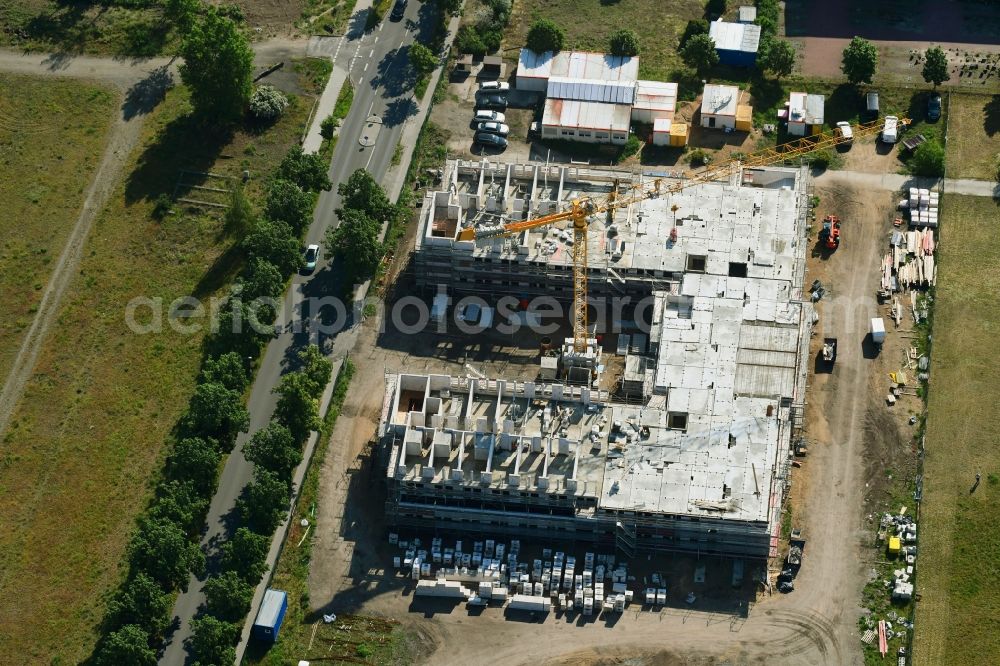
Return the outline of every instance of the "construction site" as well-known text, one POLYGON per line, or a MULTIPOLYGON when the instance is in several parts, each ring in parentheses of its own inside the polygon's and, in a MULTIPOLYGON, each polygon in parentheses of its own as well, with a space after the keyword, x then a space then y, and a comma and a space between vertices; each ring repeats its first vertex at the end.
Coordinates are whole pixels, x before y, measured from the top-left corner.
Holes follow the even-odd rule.
POLYGON ((532 299, 545 294, 570 305, 576 292, 574 264, 584 244, 589 304, 583 336, 565 337, 560 348, 541 335, 536 381, 402 373, 389 377, 380 431, 386 452, 387 518, 397 530, 500 536, 542 537, 584 542, 625 557, 666 550, 759 559, 775 556, 794 431, 800 426, 808 360, 812 308, 801 297, 806 250, 807 173, 800 169, 764 168, 735 172, 731 179, 687 185, 670 174, 633 174, 573 167, 452 161, 446 165, 443 190, 426 195, 414 255, 419 288, 435 299, 449 298, 447 319, 464 296, 480 296, 483 311, 492 311, 503 296, 514 296, 518 303, 507 319, 531 337, 532 299), (618 203, 590 219, 585 235, 575 234, 572 220, 531 227, 517 234, 498 233, 504 226, 553 214, 586 197, 599 197, 618 203), (630 192, 651 192, 624 202, 630 192))

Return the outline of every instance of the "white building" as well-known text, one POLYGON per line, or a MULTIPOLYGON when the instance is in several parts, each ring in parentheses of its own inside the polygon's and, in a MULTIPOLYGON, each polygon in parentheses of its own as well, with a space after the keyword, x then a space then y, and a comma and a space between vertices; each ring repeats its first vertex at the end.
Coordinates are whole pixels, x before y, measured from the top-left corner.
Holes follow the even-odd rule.
POLYGON ((822 127, 824 123, 825 97, 819 94, 810 94, 799 92, 792 92, 790 96, 787 118, 788 133, 795 136, 802 136, 816 134, 822 131, 822 127))
POLYGON ((516 89, 541 92, 546 91, 551 77, 608 83, 616 82, 632 84, 633 88, 638 78, 639 61, 637 57, 623 57, 594 52, 566 51, 537 53, 526 48, 521 48, 516 76, 516 89))
POLYGON ((635 100, 632 107, 631 118, 632 122, 638 122, 652 124, 659 119, 673 119, 675 113, 678 93, 678 83, 641 80, 637 82, 635 100))
POLYGON ((740 91, 736 86, 709 84, 704 87, 703 99, 701 107, 701 126, 707 128, 735 129, 736 123, 737 108, 740 96, 740 91))

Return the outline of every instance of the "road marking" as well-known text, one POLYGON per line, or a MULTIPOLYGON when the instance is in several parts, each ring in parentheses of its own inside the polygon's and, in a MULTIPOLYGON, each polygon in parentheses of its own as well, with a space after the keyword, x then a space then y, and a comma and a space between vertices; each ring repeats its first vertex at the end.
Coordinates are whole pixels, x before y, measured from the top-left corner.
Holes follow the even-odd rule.
POLYGON ((363 71, 367 71, 369 63, 367 61, 364 66, 363 71))
POLYGON ((397 45, 397 49, 402 48, 403 45, 405 41, 405 37, 403 38, 402 38, 398 46, 397 45))
POLYGON ((373 109, 375 100, 373 99, 370 106, 368 114, 368 116, 369 118, 372 114, 373 109))
POLYGON ((369 58, 372 58, 374 55, 374 48, 372 48, 369 55, 369 58))

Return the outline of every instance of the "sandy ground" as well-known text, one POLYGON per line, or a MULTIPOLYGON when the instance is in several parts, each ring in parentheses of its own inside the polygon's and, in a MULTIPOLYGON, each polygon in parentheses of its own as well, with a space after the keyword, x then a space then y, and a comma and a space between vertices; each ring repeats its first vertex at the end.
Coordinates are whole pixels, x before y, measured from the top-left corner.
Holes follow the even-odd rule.
MULTIPOLYGON (((820 278, 831 292, 818 306, 820 318, 812 346, 817 354, 823 335, 837 335, 841 350, 833 373, 813 375, 807 396, 806 433, 812 450, 793 473, 794 520, 808 538, 807 554, 793 594, 766 596, 748 604, 719 585, 688 608, 673 591, 671 605, 657 612, 633 608, 619 618, 589 622, 573 615, 551 615, 536 624, 492 608, 474 615, 462 607, 415 604, 405 581, 391 570, 391 556, 399 553, 388 546, 382 520, 384 493, 378 480, 381 473, 368 454, 382 403, 384 373, 405 368, 417 372, 438 368, 459 373, 468 341, 444 338, 413 342, 379 334, 372 319, 352 358, 359 367, 322 472, 319 522, 310 580, 310 598, 315 612, 361 612, 400 619, 426 648, 416 659, 429 664, 481 663, 485 653, 496 664, 615 664, 627 659, 636 664, 853 664, 862 661, 856 621, 861 614, 860 595, 873 553, 866 497, 877 497, 885 467, 909 455, 898 425, 908 414, 905 407, 889 413, 884 406, 885 372, 897 368, 903 342, 890 340, 877 358, 863 345, 870 317, 876 314, 877 264, 892 222, 893 193, 842 185, 814 189, 821 200, 818 217, 834 211, 845 220, 845 241, 834 255, 811 254, 806 283, 820 278)), ((531 371, 532 343, 522 345, 515 360, 505 361, 502 355, 515 349, 495 347, 474 340, 471 346, 472 362, 482 373, 512 376, 531 371)), ((677 556, 665 565, 673 586, 690 586, 690 563, 677 556)), ((709 582, 727 577, 724 566, 710 562, 709 582)))

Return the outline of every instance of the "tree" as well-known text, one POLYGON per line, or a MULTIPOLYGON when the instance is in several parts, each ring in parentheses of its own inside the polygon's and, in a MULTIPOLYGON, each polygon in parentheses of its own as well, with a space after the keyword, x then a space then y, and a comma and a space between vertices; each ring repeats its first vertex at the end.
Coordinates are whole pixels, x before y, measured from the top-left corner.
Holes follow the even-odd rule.
POLYGON ((201 438, 185 438, 177 442, 174 446, 168 466, 168 473, 170 478, 189 482, 204 496, 210 496, 215 486, 221 454, 215 442, 201 438))
POLYGON ((380 225, 362 211, 355 209, 341 210, 341 224, 336 228, 328 228, 326 238, 327 251, 336 256, 343 262, 345 271, 350 281, 355 282, 366 279, 374 274, 384 253, 383 244, 378 240, 380 225))
POLYGON ((254 479, 245 488, 237 504, 244 520, 255 532, 268 535, 272 534, 288 511, 290 499, 290 483, 276 473, 258 465, 254 471, 254 479))
POLYGON ((241 294, 243 299, 248 302, 260 298, 267 298, 278 299, 284 291, 285 280, 280 271, 275 265, 263 258, 257 257, 250 260, 246 273, 242 280, 243 289, 241 294))
POLYGON ((181 527, 174 522, 160 518, 145 518, 140 521, 139 528, 129 544, 129 554, 135 571, 143 571, 163 585, 186 587, 190 573, 200 573, 204 567, 204 555, 196 543, 192 543, 181 527))
POLYGON ((238 236, 244 235, 247 231, 255 226, 257 219, 257 215, 248 199, 240 186, 236 186, 231 192, 229 198, 229 205, 223 219, 224 229, 238 236))
POLYGON ((537 53, 542 53, 548 51, 558 52, 562 49, 565 39, 565 35, 563 29, 555 23, 548 19, 542 18, 535 21, 529 29, 526 40, 526 47, 537 53))
POLYGON ((414 42, 410 47, 409 54, 409 58, 410 62, 418 76, 423 76, 428 74, 434 70, 438 64, 438 60, 432 51, 424 45, 418 42, 414 42))
POLYGON ((188 640, 190 650, 196 662, 204 666, 230 664, 235 662, 235 646, 240 634, 240 625, 218 619, 210 615, 205 616, 191 621, 193 632, 188 640))
POLYGON ((304 190, 309 191, 329 190, 332 186, 327 173, 328 166, 322 157, 318 154, 305 154, 299 146, 293 146, 280 163, 276 173, 277 178, 287 180, 296 184, 304 190))
POLYGON ((910 171, 916 176, 937 177, 943 177, 945 169, 945 152, 941 144, 935 140, 931 139, 918 146, 909 162, 910 171))
POLYGON ((234 122, 240 118, 252 91, 253 53, 246 37, 232 20, 220 14, 216 8, 208 7, 204 15, 192 24, 181 46, 180 54, 184 61, 180 68, 181 78, 191 92, 191 100, 196 112, 204 119, 214 124, 226 125, 234 122))
MULTIPOLYGON (((209 349, 214 353, 233 351, 243 357, 252 357, 259 353, 260 349, 275 334, 271 322, 263 321, 256 310, 239 298, 230 298, 223 305, 215 323, 215 332, 211 340, 209 349)), ((273 314, 273 311, 263 315, 273 314)))
POLYGON ((841 69, 850 83, 856 85, 863 83, 871 83, 876 69, 878 58, 878 49, 874 44, 860 37, 855 36, 843 52, 841 69))
POLYGON ((276 266, 283 276, 290 275, 300 269, 303 264, 303 260, 299 240, 289 225, 281 221, 259 220, 243 240, 242 245, 250 258, 261 258, 276 266))
POLYGON ((313 396, 319 399, 328 382, 332 371, 332 362, 325 356, 317 345, 309 345, 297 354, 302 365, 302 371, 314 385, 313 396))
POLYGON ((273 121, 280 117, 289 104, 288 100, 285 95, 270 85, 261 85, 256 88, 249 99, 249 110, 252 116, 261 121, 273 121))
POLYGON ((230 450, 233 446, 238 433, 246 430, 249 424, 249 415, 243 404, 242 395, 218 383, 210 382, 198 385, 192 397, 184 423, 190 433, 195 436, 209 437, 217 441, 224 450, 230 450))
POLYGON ((767 46, 758 57, 758 64, 760 68, 769 71, 774 74, 777 79, 790 75, 794 67, 796 57, 794 47, 787 41, 771 39, 767 41, 767 46))
POLYGON ((634 31, 627 29, 620 29, 611 35, 609 42, 609 48, 612 55, 619 56, 639 56, 640 48, 638 37, 634 31))
POLYGON ((249 386, 250 373, 247 368, 247 364, 243 357, 234 352, 229 352, 219 356, 207 359, 202 370, 202 381, 219 383, 228 389, 241 393, 249 386))
POLYGON ((310 379, 302 372, 294 372, 285 375, 274 392, 280 396, 275 409, 275 416, 278 421, 288 427, 296 441, 301 442, 305 440, 311 430, 317 430, 320 426, 317 401, 313 396, 313 385, 310 379))
POLYGON ((438 4, 442 11, 448 14, 457 14, 461 11, 462 0, 438 0, 438 4))
POLYGON ((221 620, 235 622, 241 620, 249 612, 254 592, 253 586, 241 579, 235 571, 228 571, 216 576, 209 577, 203 588, 206 597, 208 612, 221 620))
POLYGON ((705 10, 706 17, 711 18, 719 17, 725 13, 727 6, 726 0, 708 0, 705 10))
POLYGON ((691 37, 681 51, 681 57, 685 64, 696 70, 699 76, 705 76, 719 62, 719 58, 714 41, 708 34, 698 34, 691 37))
POLYGON ((302 459, 301 447, 287 427, 273 421, 264 428, 256 432, 245 445, 243 452, 247 460, 267 470, 275 472, 279 477, 287 482, 291 480, 292 472, 302 459))
POLYGON ((170 521, 179 526, 188 534, 193 536, 203 524, 209 503, 209 497, 197 489, 193 483, 172 480, 158 485, 156 496, 152 504, 148 515, 152 518, 156 518, 170 521))
POLYGON ((395 213, 395 208, 382 188, 368 171, 364 169, 357 169, 351 175, 347 181, 338 185, 338 193, 343 197, 342 209, 337 211, 339 216, 346 209, 354 209, 362 211, 378 223, 386 221, 395 213))
POLYGON ((264 211, 265 216, 272 221, 278 221, 286 223, 296 234, 300 234, 312 218, 313 204, 313 197, 293 182, 282 179, 275 179, 270 182, 267 190, 264 211))
POLYGON ((141 627, 145 635, 159 636, 169 626, 169 615, 172 605, 172 599, 155 580, 143 572, 139 572, 125 583, 109 604, 108 615, 115 623, 127 623, 141 627))
POLYGON ((95 666, 154 666, 157 662, 156 652, 149 647, 149 636, 143 628, 135 624, 127 624, 107 636, 102 642, 95 657, 95 666))
POLYGON ((950 76, 948 66, 948 61, 945 52, 939 47, 933 47, 926 50, 925 55, 925 62, 922 71, 922 75, 925 81, 933 84, 935 88, 944 82, 950 80, 950 76))
POLYGON ((164 14, 167 20, 173 23, 181 34, 187 33, 193 24, 198 13, 202 8, 201 0, 165 0, 164 7, 164 14))
POLYGON ((684 32, 679 41, 679 49, 682 50, 689 40, 696 35, 709 33, 709 27, 708 22, 704 19, 692 19, 687 22, 684 32))
POLYGON ((244 526, 236 530, 231 539, 224 543, 221 549, 222 553, 222 566, 227 571, 235 571, 244 581, 255 586, 266 570, 266 561, 269 545, 269 536, 257 534, 244 526))

